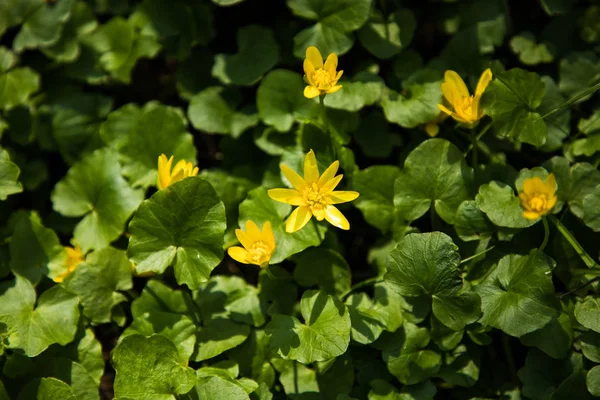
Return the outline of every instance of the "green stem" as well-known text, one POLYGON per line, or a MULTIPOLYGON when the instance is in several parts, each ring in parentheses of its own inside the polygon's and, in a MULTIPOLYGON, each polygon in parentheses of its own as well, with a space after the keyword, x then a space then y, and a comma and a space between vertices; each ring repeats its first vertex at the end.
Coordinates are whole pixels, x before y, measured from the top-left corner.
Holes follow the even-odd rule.
POLYGON ((340 297, 343 301, 354 291, 369 285, 384 282, 384 280, 379 277, 373 277, 368 279, 367 279, 358 283, 354 285, 348 290, 341 295, 340 297))
POLYGON ((460 261, 460 264, 462 264, 472 260, 490 251, 496 247, 494 246, 492 246, 478 253, 464 259, 460 261))
POLYGON ((324 126, 325 133, 329 133, 328 119, 327 118, 326 107, 324 103, 325 94, 319 96, 319 100, 321 108, 322 118, 324 126))
POLYGON ((543 224, 544 228, 544 239, 539 249, 540 252, 543 252, 548 242, 549 238, 550 230, 546 215, 542 217, 542 219, 543 224))
POLYGON ((509 366, 509 369, 514 380, 517 384, 519 381, 516 366, 510 346, 507 335, 501 332, 503 349, 509 366))
POLYGON ((472 128, 470 133, 472 149, 472 166, 473 168, 477 168, 477 163, 478 149, 476 133, 474 128, 472 128))
POLYGON ((589 285, 594 283, 598 281, 600 281, 600 276, 598 276, 585 283, 574 289, 570 291, 559 296, 560 299, 563 299, 562 298, 572 294, 584 288, 589 285))
POLYGON ((476 143, 477 147, 481 149, 480 143, 479 142, 484 135, 488 132, 492 125, 491 121, 477 134, 475 142, 472 140, 464 154, 466 156, 470 151, 474 149, 474 143, 476 143))
POLYGON ((553 109, 542 116, 535 121, 539 120, 544 119, 558 112, 574 103, 587 96, 595 92, 600 89, 600 81, 594 85, 586 90, 574 96, 563 103, 559 106, 553 109))
POLYGON ((563 236, 571 245, 577 253, 588 268, 600 268, 600 267, 589 254, 585 251, 581 245, 575 238, 571 233, 555 216, 552 215, 548 217, 555 225, 559 231, 563 236))

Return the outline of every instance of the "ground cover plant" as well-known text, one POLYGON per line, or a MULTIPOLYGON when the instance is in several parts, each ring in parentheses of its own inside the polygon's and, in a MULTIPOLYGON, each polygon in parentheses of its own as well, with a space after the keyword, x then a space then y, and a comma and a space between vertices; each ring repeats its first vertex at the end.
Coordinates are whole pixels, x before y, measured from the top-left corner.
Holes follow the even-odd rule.
POLYGON ((600 2, 593 0, 404 0, 6 0, 0 3, 0 392, 0 400, 126 399, 130 400, 207 399, 389 400, 468 399, 586 399, 600 396, 600 250, 600 58, 600 2))

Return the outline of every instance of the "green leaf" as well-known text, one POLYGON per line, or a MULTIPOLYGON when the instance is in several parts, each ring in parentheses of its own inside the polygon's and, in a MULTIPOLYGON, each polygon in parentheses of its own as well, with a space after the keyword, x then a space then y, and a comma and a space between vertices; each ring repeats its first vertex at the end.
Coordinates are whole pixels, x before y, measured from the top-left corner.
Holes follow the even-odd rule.
POLYGON ((563 312, 558 318, 551 321, 545 326, 540 329, 525 335, 520 338, 521 342, 526 346, 537 347, 551 357, 557 359, 565 359, 568 355, 573 343, 573 331, 569 315, 563 312))
POLYGON ((359 32, 358 36, 361 43, 368 51, 377 57, 383 59, 387 59, 399 53, 411 43, 416 26, 416 20, 412 11, 408 9, 399 9, 385 17, 375 9, 372 13, 369 20, 359 32))
POLYGON ((458 208, 454 222, 454 227, 461 240, 466 241, 481 240, 491 237, 495 229, 488 219, 478 206, 475 200, 465 200, 458 208))
POLYGON ((394 148, 402 144, 401 136, 390 131, 390 126, 386 120, 382 112, 378 110, 373 110, 364 116, 361 116, 359 125, 357 129, 353 131, 353 136, 364 154, 370 157, 385 158, 390 156, 394 148))
POLYGON ((248 400, 249 398, 245 391, 241 387, 230 381, 219 376, 211 376, 199 379, 195 387, 195 395, 197 399, 208 400, 230 399, 233 400, 248 400))
POLYGON ((290 234, 285 232, 285 220, 291 209, 289 205, 277 202, 268 197, 267 191, 263 187, 259 187, 249 192, 247 198, 240 204, 239 211, 239 225, 244 227, 247 220, 253 220, 258 226, 262 226, 267 220, 271 222, 276 244, 276 248, 271 258, 270 264, 276 264, 281 262, 294 254, 298 253, 311 246, 318 246, 321 242, 327 229, 326 225, 309 223, 302 229, 296 232, 290 234))
POLYGON ((397 391, 393 385, 381 379, 376 379, 369 382, 371 389, 372 388, 368 394, 368 400, 433 400, 437 390, 435 386, 429 380, 421 384, 412 385, 403 387, 401 391, 397 391))
POLYGON ((116 372, 116 378, 114 384, 115 397, 131 399, 174 400, 177 394, 184 394, 191 390, 196 381, 194 370, 185 366, 180 362, 177 349, 171 341, 163 336, 157 335, 146 338, 141 335, 132 335, 124 338, 112 352, 112 362, 116 372))
POLYGON ((580 21, 581 25, 581 36, 584 41, 588 43, 597 43, 600 39, 600 25, 598 22, 600 19, 600 7, 596 5, 597 6, 591 6, 588 8, 586 10, 580 21))
POLYGON ((307 287, 318 285, 320 290, 332 295, 339 295, 344 293, 350 289, 351 283, 351 276, 350 267, 342 255, 335 251, 330 249, 312 248, 302 252, 294 258, 296 265, 294 272, 294 279, 302 286, 307 287))
POLYGON ((65 177, 55 186, 51 196, 54 210, 67 217, 85 217, 75 226, 74 237, 85 253, 90 249, 107 247, 109 243, 118 238, 124 230, 125 224, 142 199, 143 193, 132 189, 121 176, 121 170, 116 153, 107 149, 99 149, 72 166, 65 177))
POLYGON ((83 399, 98 400, 98 385, 88 372, 84 366, 67 358, 48 356, 44 355, 33 359, 32 371, 29 374, 33 377, 50 377, 58 379, 70 385, 76 399, 83 399))
POLYGON ((140 205, 129 225, 131 236, 128 248, 129 259, 136 264, 137 273, 151 272, 162 273, 170 264, 174 265, 176 279, 179 284, 185 284, 192 289, 198 288, 201 283, 207 281, 211 272, 223 258, 223 234, 226 228, 226 220, 224 206, 209 183, 198 177, 189 177, 155 193, 155 194, 140 205))
POLYGON ((575 303, 575 312, 574 310, 575 317, 579 323, 585 327, 594 331, 600 334, 600 302, 595 297, 588 296, 583 301, 575 303))
POLYGON ((18 180, 20 173, 19 167, 10 160, 8 152, 4 149, 0 149, 0 200, 5 200, 10 195, 22 192, 23 188, 21 184, 18 180))
POLYGON ((460 331, 467 325, 475 322, 481 317, 481 299, 477 293, 470 291, 464 291, 457 294, 442 292, 433 296, 432 309, 435 316, 446 326, 456 331, 460 331))
POLYGON ((394 224, 399 218, 394 207, 394 182, 401 174, 401 170, 395 166, 390 166, 376 165, 356 172, 353 177, 352 187, 361 194, 357 200, 353 203, 362 213, 366 221, 380 230, 385 233, 391 230, 394 224))
POLYGON ((480 322, 500 329, 509 335, 519 337, 542 328, 551 321, 560 315, 560 309, 551 278, 551 268, 553 261, 542 253, 534 250, 528 256, 523 256, 511 254, 502 258, 497 265, 497 277, 491 282, 475 286, 475 290, 481 297, 483 315, 480 322))
POLYGON ((218 5, 223 7, 230 6, 240 3, 245 0, 210 0, 214 3, 218 5))
POLYGON ((132 288, 132 266, 123 251, 112 248, 106 248, 89 254, 84 263, 80 264, 77 268, 65 281, 66 288, 77 295, 83 308, 83 313, 94 325, 111 322, 111 311, 116 305, 128 301, 126 297, 117 291, 125 291, 132 288))
POLYGON ((257 91, 256 99, 258 112, 261 119, 265 124, 273 127, 280 132, 286 132, 290 130, 296 120, 308 118, 316 113, 316 105, 308 99, 304 97, 303 92, 305 84, 300 74, 288 70, 278 69, 268 73, 261 81, 260 85, 257 91))
POLYGON ((13 44, 14 49, 18 52, 28 49, 32 49, 40 47, 46 47, 55 43, 59 40, 63 27, 71 15, 71 10, 74 0, 58 0, 54 3, 45 3, 40 5, 27 16, 19 32, 15 38, 13 44))
POLYGON ((18 214, 11 240, 9 245, 10 253, 10 266, 13 273, 26 278, 34 284, 37 284, 43 276, 49 276, 53 278, 63 272, 66 259, 66 253, 55 232, 51 229, 45 227, 42 223, 39 216, 35 211, 28 214, 26 213, 18 214))
POLYGON ((151 314, 158 312, 166 312, 176 314, 188 314, 188 305, 191 301, 190 296, 181 290, 175 290, 158 280, 150 280, 146 285, 140 297, 136 298, 132 303, 131 308, 131 312, 134 319, 141 317, 146 313, 151 314))
POLYGON ((553 15, 566 13, 572 6, 574 2, 567 0, 540 0, 541 4, 545 12, 549 15, 553 15))
POLYGON ((523 32, 518 35, 513 37, 510 41, 510 46, 513 52, 518 55, 521 62, 526 65, 535 65, 543 63, 548 63, 552 62, 554 58, 553 51, 553 46, 549 43, 545 42, 538 44, 534 35, 530 32, 523 32))
POLYGON ((100 134, 104 142, 119 152, 120 159, 123 164, 123 174, 133 182, 133 186, 141 186, 145 188, 152 185, 156 185, 158 157, 163 153, 169 158, 174 157, 173 167, 179 160, 183 160, 195 163, 196 159, 196 149, 193 144, 193 137, 187 130, 187 122, 181 109, 162 105, 160 102, 153 101, 148 103, 141 108, 134 104, 128 104, 113 112, 109 115, 107 121, 103 123, 100 129, 100 134))
POLYGON ((428 344, 430 340, 430 335, 427 329, 419 327, 409 322, 404 322, 403 327, 393 334, 393 345, 391 349, 385 349, 382 354, 383 359, 387 363, 388 369, 400 382, 406 385, 411 385, 426 381, 430 377, 434 375, 439 371, 441 364, 441 358, 440 354, 425 348, 428 344))
POLYGON ((600 186, 596 186, 593 191, 584 197, 582 210, 583 212, 583 220, 586 225, 595 231, 600 231, 600 186))
POLYGON ((74 340, 79 318, 78 301, 77 297, 60 286, 55 286, 47 290, 36 300, 36 293, 34 288, 28 280, 17 276, 15 281, 5 282, 0 285, 0 322, 4 323, 9 327, 8 338, 10 348, 23 350, 27 356, 32 357, 37 356, 52 344, 57 343, 64 346, 74 340))
POLYGON ((375 75, 364 73, 360 75, 355 76, 353 81, 343 80, 339 82, 343 86, 341 90, 330 96, 326 96, 324 100, 325 106, 329 108, 354 112, 358 111, 368 105, 372 105, 380 100, 384 88, 384 84, 381 78, 375 75))
POLYGON ((529 220, 523 217, 523 209, 519 199, 514 193, 513 188, 498 182, 493 181, 488 184, 480 185, 479 192, 476 197, 477 207, 486 214, 492 223, 498 226, 512 228, 525 228, 535 224, 538 220, 529 220))
POLYGON ((358 29, 367 21, 371 6, 371 0, 317 0, 313 1, 297 0, 288 0, 287 4, 294 14, 300 17, 316 21, 314 25, 299 32, 294 38, 294 55, 299 58, 304 58, 306 49, 310 46, 316 46, 325 57, 330 53, 341 55, 349 51, 353 44, 353 39, 351 32, 358 29))
POLYGON ((479 364, 479 351, 469 351, 466 345, 462 344, 454 349, 453 351, 444 355, 443 365, 437 375, 450 385, 455 385, 465 387, 471 387, 475 385, 479 378, 480 371, 479 364))
POLYGON ((600 396, 600 366, 595 366, 587 373, 586 380, 587 387, 589 392, 594 396, 600 396))
POLYGON ((352 328, 351 333, 351 338, 355 341, 362 344, 369 344, 377 340, 383 331, 387 326, 386 322, 382 315, 378 312, 378 308, 374 302, 364 293, 357 293, 349 296, 345 302, 350 315, 352 328))
POLYGON ((514 68, 508 71, 497 74, 485 91, 481 100, 481 105, 487 115, 491 116, 496 134, 498 137, 531 144, 537 147, 542 146, 547 140, 547 128, 539 113, 535 111, 541 104, 546 91, 545 84, 536 73, 526 71, 518 68, 514 68))
POLYGON ((279 380, 288 398, 295 400, 319 400, 321 397, 316 372, 312 369, 304 365, 294 361, 289 361, 275 358, 271 361, 279 374, 279 380))
POLYGON ((394 203, 399 213, 411 221, 420 218, 433 204, 438 215, 447 222, 452 223, 457 209, 463 201, 470 198, 473 171, 466 163, 461 151, 453 144, 443 139, 431 139, 422 143, 409 154, 405 161, 403 170, 395 182, 395 192, 394 203))
POLYGON ((20 105, 27 105, 31 95, 38 91, 40 86, 40 77, 38 73, 28 67, 22 67, 13 69, 6 72, 0 72, 0 110, 9 110, 20 105))
POLYGON ((229 319, 221 318, 214 318, 208 321, 204 321, 205 325, 199 329, 197 337, 197 347, 192 359, 195 361, 203 361, 217 356, 239 345, 244 342, 250 333, 250 329, 248 325, 237 323, 229 319))
POLYGON ((596 363, 600 363, 600 335, 592 331, 585 332, 579 337, 580 341, 579 343, 583 354, 587 359, 596 363))
POLYGON ((206 89, 192 97, 188 110, 188 117, 195 128, 202 131, 213 134, 224 134, 231 135, 235 138, 239 137, 245 130, 258 124, 258 115, 236 111, 222 96, 223 88, 214 86, 206 89))
POLYGON ((239 29, 237 33, 237 40, 239 49, 238 53, 233 55, 221 54, 216 55, 212 71, 212 75, 217 78, 224 84, 232 84, 245 86, 249 86, 255 83, 267 72, 277 64, 279 56, 279 48, 271 29, 260 25, 249 25, 239 29))
MULTIPOLYGON (((600 78, 600 61, 594 53, 590 52, 581 52, 571 54, 570 56, 562 59, 559 65, 559 89, 569 98, 578 96, 583 92, 587 90, 597 82, 600 78)), ((586 96, 581 101, 591 98, 586 96)))
POLYGON ((301 302, 301 311, 304 323, 292 316, 280 315, 274 315, 271 321, 266 327, 266 331, 270 338, 270 345, 283 359, 296 360, 304 364, 331 359, 342 354, 346 351, 350 341, 351 323, 347 308, 339 300, 320 291, 304 291, 301 302))
POLYGON ((331 360, 323 362, 317 364, 318 373, 317 378, 319 385, 321 396, 328 399, 343 399, 350 394, 353 388, 355 379, 353 360, 349 353, 346 353, 341 356, 331 360))
POLYGON ((402 94, 390 89, 384 91, 381 102, 385 116, 389 122, 395 123, 405 128, 413 128, 431 121, 439 115, 440 111, 437 105, 442 102, 442 94, 439 80, 420 82, 412 77, 427 70, 422 70, 414 74, 403 83, 403 89, 402 94))
POLYGON ((17 400, 26 400, 30 399, 45 400, 77 400, 78 398, 68 384, 60 380, 53 378, 43 378, 30 381, 21 391, 17 400))

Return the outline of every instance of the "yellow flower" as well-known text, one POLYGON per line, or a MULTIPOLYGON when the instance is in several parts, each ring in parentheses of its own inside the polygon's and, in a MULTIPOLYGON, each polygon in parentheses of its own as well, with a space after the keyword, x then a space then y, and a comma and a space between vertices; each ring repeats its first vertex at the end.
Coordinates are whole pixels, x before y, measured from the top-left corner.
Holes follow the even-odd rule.
POLYGON ((239 241, 244 247, 235 246, 228 248, 228 253, 230 257, 239 262, 246 264, 254 264, 263 268, 267 267, 274 251, 276 247, 275 240, 270 222, 268 221, 263 224, 262 232, 253 221, 249 220, 245 224, 246 232, 240 229, 236 229, 235 233, 239 241))
POLYGON ((448 114, 444 113, 445 112, 440 112, 437 117, 425 124, 424 129, 429 136, 431 137, 435 137, 438 135, 439 131, 439 124, 441 124, 444 120, 448 118, 448 114))
POLYGON ((545 181, 543 181, 538 177, 528 178, 523 183, 523 190, 518 194, 523 208, 523 216, 530 220, 534 220, 551 211, 557 201, 557 198, 555 194, 557 186, 554 174, 550 173, 545 181))
POLYGON ((171 168, 173 160, 173 155, 167 160, 166 154, 161 154, 158 159, 158 174, 157 185, 159 189, 163 189, 176 182, 190 176, 196 176, 198 173, 198 167, 194 167, 192 163, 181 160, 177 163, 171 173, 171 168))
POLYGON ((52 279, 58 283, 63 282, 66 277, 76 270, 77 266, 84 261, 84 257, 81 249, 76 243, 74 247, 64 246, 66 254, 66 271, 52 279))
POLYGON ((440 110, 453 117, 456 121, 472 127, 484 116, 484 112, 480 107, 480 99, 492 78, 492 71, 488 68, 481 75, 474 95, 470 95, 468 90, 462 78, 455 72, 451 70, 446 71, 444 77, 445 81, 441 86, 442 92, 446 100, 455 111, 452 111, 442 104, 438 104, 440 110))
POLYGON ((309 46, 306 51, 306 57, 304 61, 303 67, 305 75, 305 79, 309 85, 305 87, 304 96, 310 99, 314 98, 320 95, 333 93, 339 90, 342 86, 336 84, 342 75, 343 71, 336 72, 338 61, 336 53, 330 53, 323 65, 323 59, 318 49, 313 46, 309 46))
POLYGON ((290 233, 297 231, 305 226, 313 216, 319 221, 325 219, 333 225, 344 230, 348 230, 350 226, 348 221, 344 216, 333 204, 345 203, 357 198, 360 193, 353 191, 333 191, 344 175, 335 176, 339 166, 339 161, 333 162, 320 176, 315 154, 311 149, 304 159, 304 177, 302 177, 284 164, 280 165, 282 172, 292 185, 294 189, 270 189, 267 194, 274 200, 292 205, 299 206, 291 213, 286 222, 286 231, 290 233))

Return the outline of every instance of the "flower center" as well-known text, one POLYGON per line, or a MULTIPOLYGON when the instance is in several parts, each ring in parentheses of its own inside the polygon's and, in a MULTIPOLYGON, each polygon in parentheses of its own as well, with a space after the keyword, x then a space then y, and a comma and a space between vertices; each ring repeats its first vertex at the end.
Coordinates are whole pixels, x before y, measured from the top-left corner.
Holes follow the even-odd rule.
POLYGON ((461 102, 459 103, 456 112, 462 117, 468 120, 471 120, 476 118, 473 111, 473 96, 468 96, 470 97, 462 97, 461 102))
POLYGON ((536 193, 529 201, 529 207, 534 211, 539 212, 546 211, 548 202, 545 194, 536 193))
POLYGON ((311 209, 311 211, 318 210, 322 210, 326 205, 325 198, 316 182, 314 182, 306 188, 305 188, 303 192, 303 196, 305 199, 308 205, 311 209))
POLYGON ((314 71, 312 75, 312 80, 317 88, 320 90, 329 90, 332 86, 333 80, 331 75, 327 71, 321 68, 314 71))
POLYGON ((269 261, 271 250, 269 246, 262 241, 256 241, 249 250, 248 249, 252 262, 261 265, 269 261))

